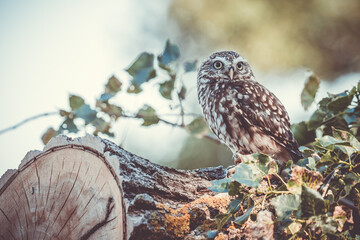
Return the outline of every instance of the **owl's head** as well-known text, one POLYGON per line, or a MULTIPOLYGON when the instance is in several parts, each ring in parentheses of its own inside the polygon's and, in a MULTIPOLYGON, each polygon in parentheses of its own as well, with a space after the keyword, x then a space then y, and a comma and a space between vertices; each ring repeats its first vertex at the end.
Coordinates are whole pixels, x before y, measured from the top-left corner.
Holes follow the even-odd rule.
POLYGON ((199 71, 198 76, 198 83, 205 83, 228 82, 232 82, 244 80, 254 80, 254 76, 249 64, 248 64, 247 60, 234 51, 222 51, 220 52, 216 52, 209 56, 202 64, 199 71))

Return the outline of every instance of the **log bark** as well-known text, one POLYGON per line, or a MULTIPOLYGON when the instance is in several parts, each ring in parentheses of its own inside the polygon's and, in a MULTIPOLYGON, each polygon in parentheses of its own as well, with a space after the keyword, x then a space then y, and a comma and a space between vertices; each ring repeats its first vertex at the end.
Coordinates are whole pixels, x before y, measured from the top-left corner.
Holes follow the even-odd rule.
POLYGON ((204 239, 208 230, 216 229, 216 224, 214 218, 218 213, 226 210, 230 200, 228 194, 216 194, 206 188, 211 185, 210 181, 226 177, 227 170, 222 167, 208 168, 189 171, 173 169, 155 164, 145 159, 128 152, 110 141, 88 135, 82 138, 72 139, 62 135, 51 140, 45 147, 43 151, 32 151, 27 154, 17 170, 8 170, 0 180, 0 239, 204 239))

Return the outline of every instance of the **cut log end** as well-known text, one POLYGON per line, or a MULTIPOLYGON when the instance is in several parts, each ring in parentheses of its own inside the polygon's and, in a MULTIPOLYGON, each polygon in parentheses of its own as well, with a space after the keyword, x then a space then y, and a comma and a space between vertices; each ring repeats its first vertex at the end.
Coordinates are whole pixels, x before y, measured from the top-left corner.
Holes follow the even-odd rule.
POLYGON ((0 239, 121 239, 125 238, 125 225, 122 192, 117 178, 98 154, 81 147, 74 148, 70 146, 66 148, 54 149, 37 156, 26 164, 14 174, 0 190, 0 239))

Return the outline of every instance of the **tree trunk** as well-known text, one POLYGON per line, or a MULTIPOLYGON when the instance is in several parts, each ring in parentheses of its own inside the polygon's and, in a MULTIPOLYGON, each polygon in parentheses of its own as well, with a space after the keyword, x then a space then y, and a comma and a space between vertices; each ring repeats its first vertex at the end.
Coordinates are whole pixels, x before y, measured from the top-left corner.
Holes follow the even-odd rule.
POLYGON ((216 194, 206 188, 211 185, 210 181, 226 177, 227 171, 222 167, 209 168, 187 171, 160 166, 126 151, 110 141, 88 135, 82 138, 72 139, 65 136, 59 136, 53 139, 45 146, 44 151, 32 151, 27 154, 17 170, 8 170, 0 180, 0 239, 204 239, 208 230, 216 229, 215 215, 226 210, 230 200, 228 194, 216 194))

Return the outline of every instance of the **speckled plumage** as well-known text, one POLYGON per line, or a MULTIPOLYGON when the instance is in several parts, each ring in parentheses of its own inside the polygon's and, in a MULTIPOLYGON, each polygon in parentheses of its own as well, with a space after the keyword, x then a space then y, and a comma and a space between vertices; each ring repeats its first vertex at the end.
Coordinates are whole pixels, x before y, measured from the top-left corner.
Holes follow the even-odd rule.
POLYGON ((264 153, 273 157, 283 163, 291 159, 296 160, 302 157, 301 153, 298 149, 298 145, 291 131, 289 119, 288 115, 284 107, 277 97, 263 86, 256 81, 252 71, 246 59, 245 59, 235 52, 231 51, 215 52, 204 61, 199 70, 197 82, 198 97, 206 120, 210 128, 219 139, 232 150, 235 160, 239 158, 243 155, 254 153, 264 153))

